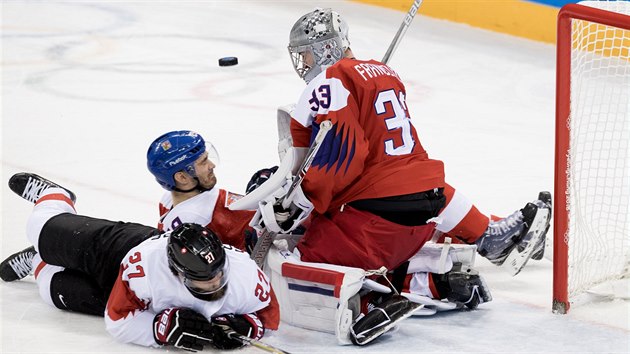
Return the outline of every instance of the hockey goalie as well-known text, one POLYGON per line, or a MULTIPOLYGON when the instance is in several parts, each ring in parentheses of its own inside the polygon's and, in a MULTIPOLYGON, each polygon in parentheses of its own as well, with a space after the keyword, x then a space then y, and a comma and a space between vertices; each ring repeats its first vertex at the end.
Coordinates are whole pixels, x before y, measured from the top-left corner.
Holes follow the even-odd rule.
MULTIPOLYGON (((289 131, 291 106, 278 108, 278 122, 280 141, 278 147, 282 162, 280 166, 261 170, 254 174, 247 187, 248 195, 232 204, 229 208, 258 210, 251 225, 260 230, 263 236, 272 234, 273 238, 264 251, 260 263, 270 277, 280 303, 282 320, 293 325, 335 334, 339 343, 364 345, 391 329, 400 321, 412 315, 425 316, 441 311, 475 309, 478 305, 493 300, 489 289, 474 267, 475 255, 479 252, 478 244, 452 244, 450 234, 441 232, 434 222, 430 224, 433 238, 396 268, 378 267, 359 267, 320 262, 303 261, 299 246, 303 239, 303 233, 312 227, 312 213, 317 213, 301 190, 293 194, 290 207, 284 210, 280 207, 297 176, 309 170, 303 163, 308 159, 309 149, 294 147, 289 131)), ((527 208, 534 211, 534 218, 524 219, 524 209, 503 220, 488 222, 487 229, 481 237, 484 241, 483 249, 496 251, 497 245, 491 238, 501 236, 505 229, 514 234, 533 237, 536 232, 543 236, 549 221, 533 223, 550 204, 548 200, 528 204, 527 208)), ((525 254, 515 243, 504 247, 504 260, 513 253, 525 254)), ((448 212, 438 214, 435 218, 436 222, 449 223, 448 212)), ((263 243, 260 239, 252 255, 253 257, 263 243)), ((338 247, 334 242, 329 247, 338 247)), ((539 247, 533 251, 542 252, 539 247)))
POLYGON ((404 85, 394 69, 378 61, 356 59, 350 47, 348 24, 336 11, 318 8, 300 17, 291 29, 288 49, 296 72, 307 84, 295 106, 278 110, 280 145, 284 156, 278 169, 263 169, 253 176, 247 189, 251 193, 235 205, 258 210, 252 224, 263 233, 252 254, 260 265, 267 258, 265 266, 279 295, 283 319, 290 323, 322 330, 333 329, 341 343, 367 344, 394 326, 396 322, 414 314, 425 314, 438 309, 473 308, 492 299, 486 284, 473 268, 475 251, 496 265, 504 265, 515 276, 530 258, 540 259, 550 218, 551 200, 549 192, 541 192, 536 200, 505 218, 491 218, 484 215, 456 189, 446 183, 443 162, 429 157, 410 118, 404 85), (439 240, 457 240, 462 245, 429 244, 437 230, 442 235, 439 240), (317 317, 332 318, 333 322, 319 328, 317 317), (277 238, 288 234, 303 234, 298 237, 277 238))

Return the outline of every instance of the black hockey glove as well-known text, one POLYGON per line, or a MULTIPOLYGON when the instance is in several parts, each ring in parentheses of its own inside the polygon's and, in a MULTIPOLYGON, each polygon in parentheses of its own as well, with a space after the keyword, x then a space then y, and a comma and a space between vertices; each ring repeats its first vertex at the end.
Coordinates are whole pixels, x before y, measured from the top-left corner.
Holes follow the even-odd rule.
POLYGON ((198 351, 203 350, 204 345, 210 344, 212 336, 212 326, 208 320, 202 315, 191 309, 183 308, 169 308, 159 313, 154 319, 154 338, 157 343, 161 345, 172 345, 176 347, 190 351, 198 351))
POLYGON ((279 166, 272 166, 274 167, 262 169, 256 172, 251 178, 247 185, 246 190, 246 194, 248 194, 259 187, 271 177, 277 170, 279 166))
POLYGON ((237 315, 231 314, 211 318, 213 334, 212 339, 213 344, 216 348, 221 350, 236 349, 246 345, 243 341, 236 339, 230 337, 230 334, 235 332, 253 339, 257 340, 263 337, 264 333, 264 328, 259 318, 254 314, 237 315))

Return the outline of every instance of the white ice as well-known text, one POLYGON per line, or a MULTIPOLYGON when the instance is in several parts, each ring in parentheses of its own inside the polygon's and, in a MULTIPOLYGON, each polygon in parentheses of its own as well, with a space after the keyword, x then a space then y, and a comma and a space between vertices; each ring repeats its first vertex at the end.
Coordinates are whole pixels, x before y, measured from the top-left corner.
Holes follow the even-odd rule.
MULTIPOLYGON (((277 164, 275 113, 277 106, 294 102, 304 85, 293 70, 286 48, 289 30, 299 16, 317 6, 332 6, 348 19, 353 49, 358 58, 381 58, 403 19, 404 13, 345 1, 130 1, 8 1, 2 1, 2 229, 0 259, 28 246, 23 230, 32 206, 11 192, 6 183, 11 175, 24 170, 40 174, 72 189, 78 196, 77 211, 86 215, 155 225, 157 217, 157 201, 163 192, 145 168, 146 147, 156 136, 169 130, 190 129, 199 132, 219 149, 222 162, 217 172, 222 187, 241 193, 254 170, 277 164), (218 58, 237 55, 241 64, 234 67, 218 67, 218 58)), ((415 20, 390 63, 406 81, 408 105, 424 146, 432 157, 445 161, 448 181, 475 202, 481 211, 505 216, 536 197, 539 191, 553 189, 555 53, 553 46, 419 16, 415 20)), ((406 320, 399 330, 364 348, 336 346, 333 336, 283 325, 279 331, 265 337, 265 341, 291 352, 601 352, 630 353, 630 314, 628 302, 619 300, 573 308, 569 316, 551 314, 552 263, 547 259, 532 262, 514 279, 478 256, 478 265, 493 291, 494 301, 472 312, 460 312, 406 320)), ((0 353, 158 352, 139 346, 119 344, 105 332, 103 319, 51 309, 39 299, 33 278, 0 284, 1 334, 0 353)), ((258 352, 253 347, 241 351, 258 352)))

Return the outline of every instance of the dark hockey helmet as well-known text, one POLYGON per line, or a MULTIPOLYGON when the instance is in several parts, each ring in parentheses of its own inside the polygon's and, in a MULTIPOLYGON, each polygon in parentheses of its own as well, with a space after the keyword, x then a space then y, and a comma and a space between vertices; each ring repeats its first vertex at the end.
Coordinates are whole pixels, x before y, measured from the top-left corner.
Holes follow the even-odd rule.
POLYGON ((208 157, 215 165, 218 164, 218 155, 215 149, 211 143, 206 143, 202 136, 192 131, 186 130, 180 131, 173 131, 160 136, 151 143, 147 153, 147 167, 162 187, 170 191, 175 190, 175 185, 174 174, 180 171, 184 171, 196 178, 194 163, 204 152, 208 151, 208 157))
POLYGON ((228 278, 229 263, 222 243, 214 233, 206 228, 197 224, 189 223, 184 223, 173 230, 170 234, 167 249, 169 267, 182 277, 185 285, 193 292, 200 294, 208 294, 216 292, 224 287, 228 278), (216 280, 216 284, 211 290, 199 288, 194 282, 216 280))

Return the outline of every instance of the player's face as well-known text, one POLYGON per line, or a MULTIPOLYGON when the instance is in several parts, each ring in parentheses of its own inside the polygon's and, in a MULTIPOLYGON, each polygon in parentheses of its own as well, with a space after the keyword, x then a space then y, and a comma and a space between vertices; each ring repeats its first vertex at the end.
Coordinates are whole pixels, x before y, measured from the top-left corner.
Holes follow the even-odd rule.
POLYGON ((221 289, 224 284, 222 281, 223 276, 223 272, 221 272, 216 276, 209 280, 204 281, 194 280, 190 280, 186 279, 185 282, 186 286, 193 291, 199 294, 211 294, 216 292, 221 289))
POLYGON ((195 172, 201 186, 206 189, 211 189, 215 186, 217 181, 216 177, 214 173, 214 169, 216 166, 208 157, 208 152, 204 152, 194 163, 195 167, 195 172))
POLYGON ((302 63, 303 61, 304 65, 310 68, 312 68, 315 62, 313 55, 311 51, 304 51, 306 52, 301 52, 300 54, 302 58, 302 63))

